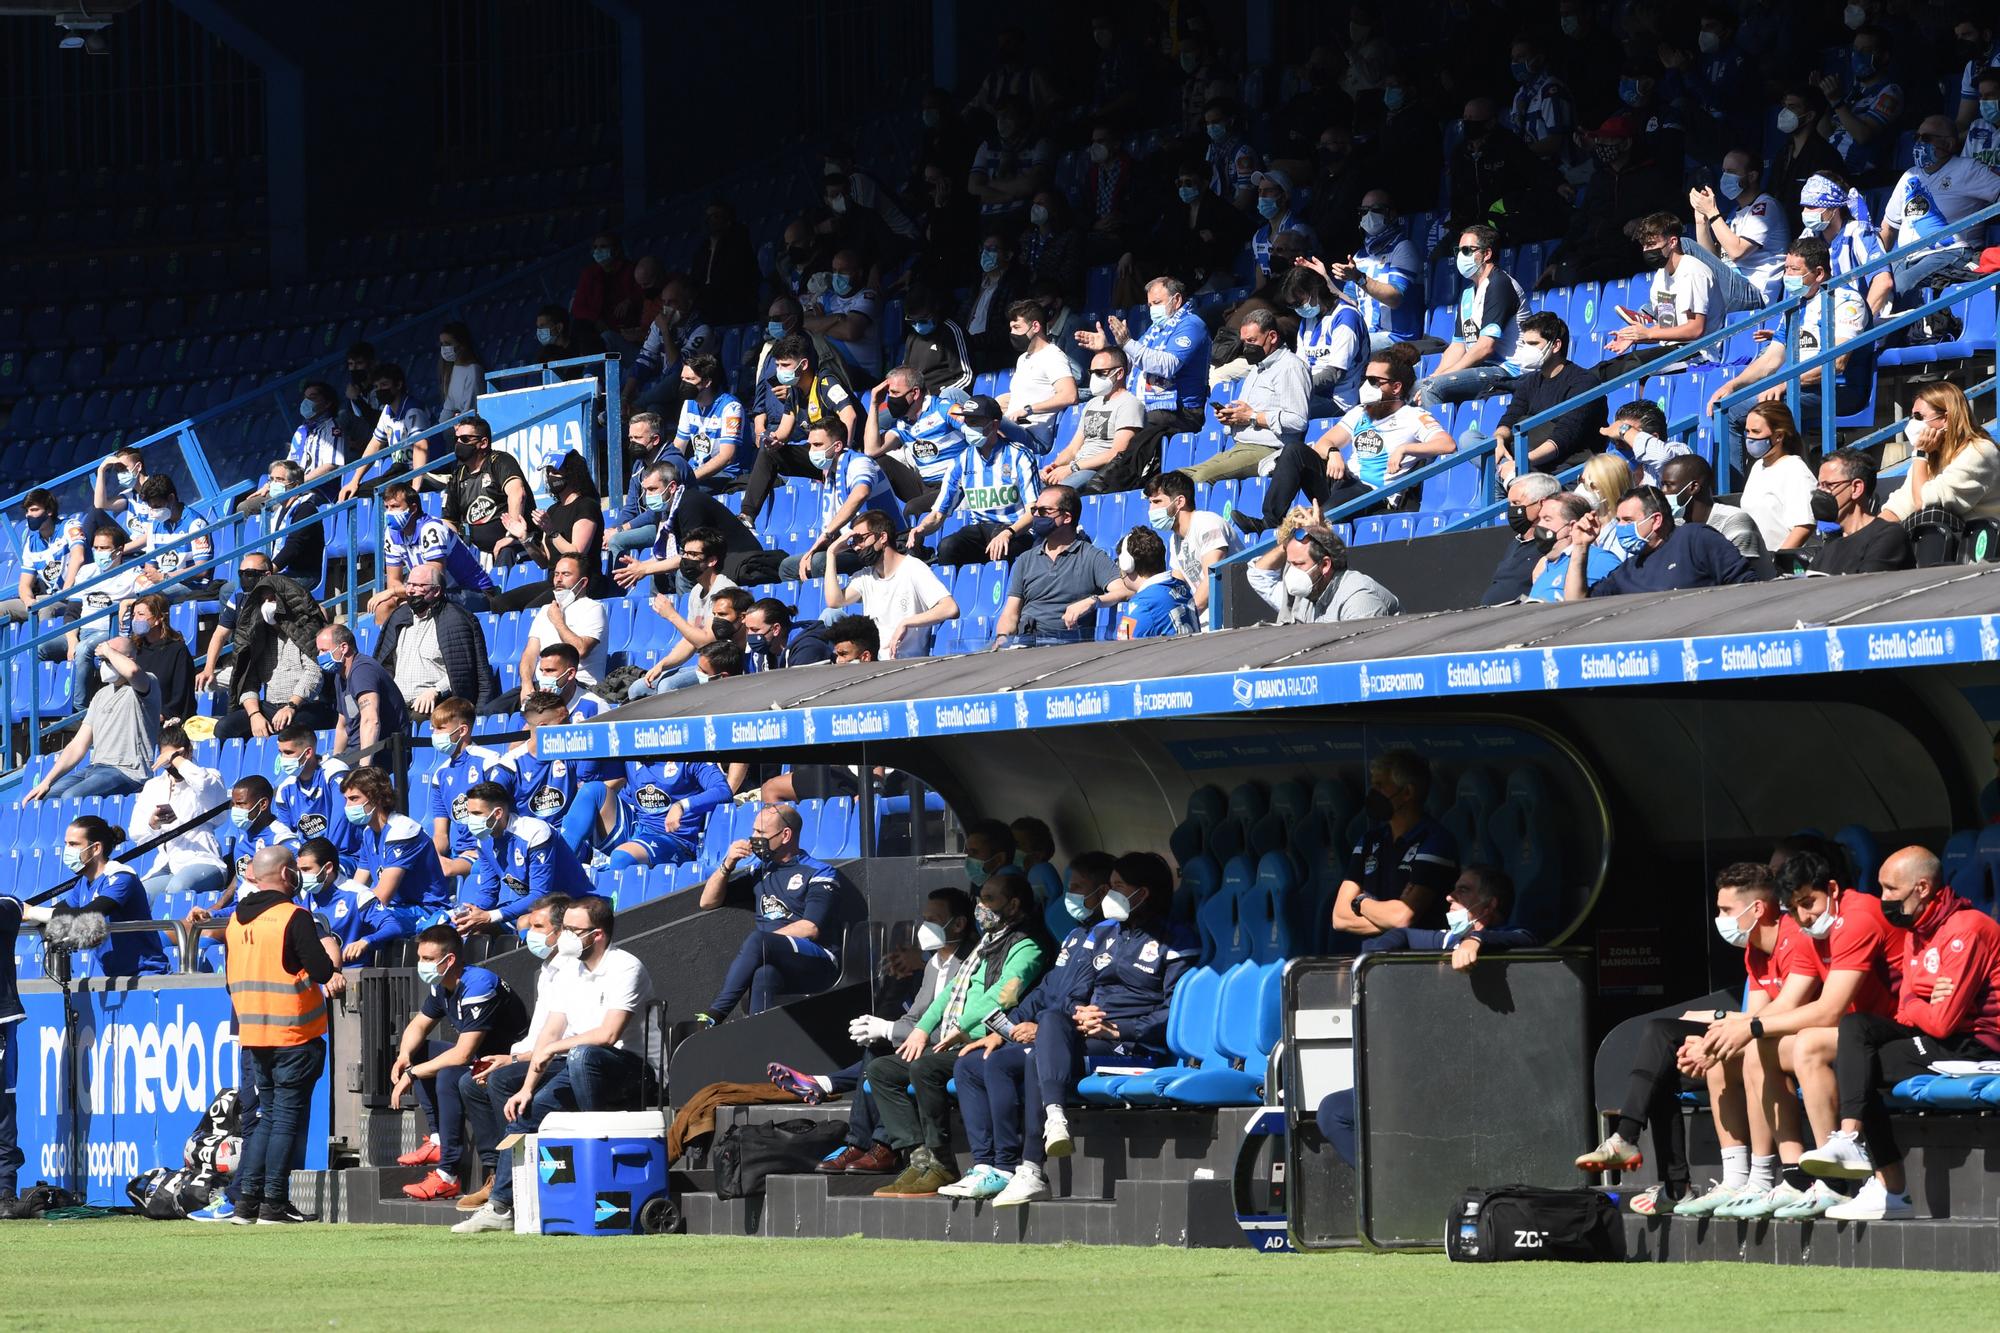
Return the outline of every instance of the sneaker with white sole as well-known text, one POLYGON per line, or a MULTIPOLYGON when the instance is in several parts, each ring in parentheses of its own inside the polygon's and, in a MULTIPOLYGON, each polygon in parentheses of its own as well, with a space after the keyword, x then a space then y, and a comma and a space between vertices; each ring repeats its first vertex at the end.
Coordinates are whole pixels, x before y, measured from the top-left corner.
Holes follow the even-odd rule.
POLYGON ((1788 1195, 1798 1193, 1787 1186, 1780 1185, 1767 1189, 1745 1187, 1735 1199, 1723 1203, 1715 1209, 1712 1216, 1719 1219, 1754 1220, 1770 1216, 1778 1205, 1772 1200, 1779 1188, 1786 1189, 1788 1195))
POLYGON ((1839 1221, 1871 1221, 1908 1220, 1916 1217, 1916 1211, 1908 1194, 1890 1194, 1878 1178, 1871 1178, 1862 1187, 1855 1197, 1828 1209, 1824 1215, 1827 1219, 1839 1221))
POLYGON ((208 1207, 188 1213, 189 1220, 201 1222, 229 1222, 235 1217, 235 1209, 233 1203, 224 1195, 218 1194, 208 1207))
POLYGON ((1042 1169, 1031 1163, 1025 1163, 1015 1171, 1003 1190, 991 1200, 995 1207, 1008 1207, 1017 1206, 1051 1197, 1051 1191, 1042 1169))
POLYGON ((1630 1211, 1643 1217, 1668 1216, 1672 1214, 1674 1201, 1668 1196, 1666 1184, 1660 1183, 1630 1197, 1628 1204, 1630 1211))
POLYGON ((989 1165, 979 1164, 958 1181, 939 1188, 938 1193, 940 1197, 974 1200, 993 1199, 1005 1189, 1010 1179, 1010 1174, 1001 1172, 989 1165))
POLYGON ((1074 1143, 1063 1108, 1051 1106, 1045 1110, 1044 1146, 1047 1156, 1051 1158, 1067 1157, 1074 1151, 1074 1143))
POLYGON ((1574 1163, 1578 1169, 1593 1172, 1630 1170, 1643 1164, 1643 1154, 1637 1147, 1624 1140, 1620 1134, 1613 1133, 1594 1149, 1576 1158, 1574 1163))
POLYGON ((1772 1215, 1775 1220, 1794 1221, 1810 1220, 1825 1215, 1829 1210, 1846 1202, 1846 1198, 1823 1181, 1815 1180, 1809 1189, 1800 1193, 1795 1201, 1779 1206, 1772 1215))
POLYGON ((1873 1166, 1866 1147, 1854 1132, 1834 1131, 1825 1144, 1802 1155, 1798 1166, 1808 1174, 1816 1177, 1838 1179, 1863 1179, 1873 1175, 1873 1166))
POLYGON ((454 1234, 475 1234, 485 1232, 511 1231, 515 1228, 510 1208, 503 1210, 490 1201, 464 1220, 449 1228, 454 1234))
POLYGON ((1712 1181, 1710 1189, 1703 1194, 1682 1199, 1672 1210, 1676 1217, 1704 1218, 1712 1215, 1718 1208, 1741 1197, 1747 1187, 1728 1185, 1712 1181))

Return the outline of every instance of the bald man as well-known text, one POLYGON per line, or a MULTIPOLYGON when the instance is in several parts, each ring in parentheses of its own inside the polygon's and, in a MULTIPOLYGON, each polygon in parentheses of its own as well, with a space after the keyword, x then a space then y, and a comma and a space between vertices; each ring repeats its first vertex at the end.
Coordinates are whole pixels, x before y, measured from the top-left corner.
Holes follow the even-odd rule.
POLYGON ((1810 1175, 1835 1179, 1867 1179, 1855 1198, 1827 1208, 1824 1215, 1835 1220, 1880 1221, 1916 1216, 1882 1091, 1902 1080, 1927 1072, 1939 1060, 1987 1060, 2000 1055, 2000 977, 2000 926, 1944 884, 1939 859, 1925 847, 1910 845, 1889 856, 1879 872, 1882 911, 1890 924, 1907 930, 1895 1018, 1859 1012, 1844 1016, 1838 1026, 1836 1069, 1841 1124, 1820 1147, 1803 1155, 1799 1165, 1810 1175))

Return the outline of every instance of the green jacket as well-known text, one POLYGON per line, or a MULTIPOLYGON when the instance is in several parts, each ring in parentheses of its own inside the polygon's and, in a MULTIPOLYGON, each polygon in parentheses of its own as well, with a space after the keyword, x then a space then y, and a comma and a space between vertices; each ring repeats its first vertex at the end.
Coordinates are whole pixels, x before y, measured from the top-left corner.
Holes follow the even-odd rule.
MULTIPOLYGON (((957 1024, 960 1030, 984 1035, 983 1020, 992 1012, 1009 1008, 1027 993, 1046 968, 1047 961, 1044 949, 1034 938, 1024 935, 1009 948, 991 985, 983 985, 980 977, 975 977, 957 1024)), ((918 1027, 934 1038, 949 1002, 951 987, 942 987, 918 1023, 918 1027)), ((987 960, 980 960, 978 965, 982 974, 987 970, 987 960)))

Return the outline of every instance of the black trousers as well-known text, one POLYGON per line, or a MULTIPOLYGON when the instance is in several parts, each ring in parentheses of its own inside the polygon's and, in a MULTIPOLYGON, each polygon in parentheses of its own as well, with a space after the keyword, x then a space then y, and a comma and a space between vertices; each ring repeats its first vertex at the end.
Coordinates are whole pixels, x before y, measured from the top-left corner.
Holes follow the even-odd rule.
POLYGON ((753 527, 781 476, 819 479, 822 472, 811 464, 809 449, 804 444, 787 444, 755 448, 753 462, 744 485, 741 512, 753 527))
POLYGON ((1639 1040, 1615 1132, 1633 1142, 1643 1127, 1651 1125, 1656 1166, 1663 1181, 1685 1188, 1690 1179, 1687 1151, 1678 1094, 1691 1084, 1680 1075, 1675 1057, 1686 1036, 1703 1034, 1706 1025, 1663 1017, 1649 1020, 1639 1040))
MULTIPOLYGON (((294 710, 293 722, 309 726, 316 730, 325 730, 334 726, 337 720, 334 710, 328 705, 316 700, 307 700, 294 710)), ((244 739, 253 736, 247 711, 239 706, 231 709, 216 720, 214 736, 218 739, 244 739)), ((267 703, 263 707, 267 718, 275 709, 267 703)))
POLYGON ((867 1072, 869 1086, 881 1124, 881 1134, 892 1147, 906 1150, 922 1144, 944 1161, 950 1157, 950 1122, 951 1098, 947 1088, 956 1064, 956 1052, 929 1051, 911 1063, 892 1053, 870 1061, 867 1072))
POLYGON ((1096 476, 1083 488, 1086 492, 1100 494, 1137 489, 1146 477, 1159 471, 1162 442, 1167 435, 1200 430, 1207 418, 1203 407, 1171 410, 1159 409, 1148 411, 1143 424, 1126 450, 1097 471, 1096 476))
MULTIPOLYGON (((1326 474, 1326 460, 1303 441, 1292 441, 1279 452, 1264 498, 1263 517, 1266 528, 1273 529, 1281 525, 1294 500, 1302 494, 1326 512, 1368 494, 1373 489, 1350 472, 1337 482, 1326 474)), ((1370 514, 1414 506, 1421 494, 1419 487, 1395 493, 1363 513, 1370 514)))
POLYGON ((1851 1012, 1839 1023, 1835 1070, 1839 1095, 1839 1112, 1843 1120, 1858 1119, 1871 1161, 1878 1168, 1901 1161, 1902 1153, 1895 1140, 1882 1090, 1908 1078, 1929 1072, 1933 1061, 1952 1059, 1991 1059, 1995 1053, 1968 1034, 1938 1038, 1880 1015, 1851 1012))
POLYGON ((1033 547, 1034 542, 1026 533, 1014 532, 1009 525, 996 522, 980 522, 966 525, 944 537, 938 546, 932 564, 940 566, 956 566, 988 563, 987 546, 997 536, 1004 532, 1012 533, 1004 559, 1010 563, 1033 547))

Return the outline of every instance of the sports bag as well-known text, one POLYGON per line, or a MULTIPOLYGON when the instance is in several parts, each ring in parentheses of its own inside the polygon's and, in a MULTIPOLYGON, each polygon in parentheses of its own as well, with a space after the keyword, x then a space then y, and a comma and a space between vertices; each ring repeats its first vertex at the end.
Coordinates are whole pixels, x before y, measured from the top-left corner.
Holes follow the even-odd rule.
POLYGON ((839 1121, 819 1121, 804 1118, 765 1124, 739 1124, 722 1133, 715 1147, 715 1194, 724 1199, 762 1195, 768 1175, 808 1173, 846 1138, 847 1125, 839 1121))
POLYGON ((1447 1254, 1452 1261, 1479 1262, 1542 1260, 1578 1262, 1621 1261, 1626 1257, 1623 1226, 1615 1203, 1594 1189, 1550 1189, 1520 1185, 1467 1189, 1447 1219, 1445 1229, 1447 1254))

